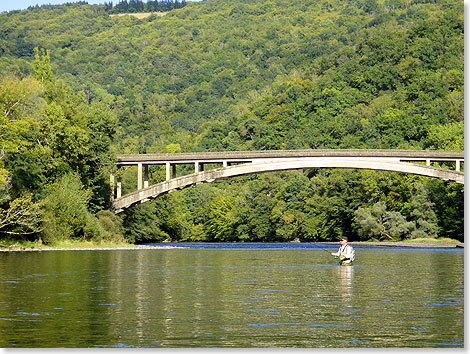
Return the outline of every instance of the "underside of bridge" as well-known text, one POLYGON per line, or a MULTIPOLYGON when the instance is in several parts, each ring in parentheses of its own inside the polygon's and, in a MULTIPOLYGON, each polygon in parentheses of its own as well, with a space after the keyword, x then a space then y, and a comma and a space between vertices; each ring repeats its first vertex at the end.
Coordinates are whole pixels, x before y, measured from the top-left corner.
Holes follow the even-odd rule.
POLYGON ((391 171, 418 175, 452 181, 463 184, 464 182, 464 173, 459 171, 450 170, 441 168, 404 162, 397 162, 363 159, 351 159, 333 158, 325 159, 306 158, 293 160, 258 162, 248 163, 195 173, 185 176, 174 178, 139 190, 124 196, 115 199, 113 203, 116 214, 135 204, 141 203, 157 197, 166 193, 182 189, 194 185, 214 181, 231 177, 257 173, 298 169, 327 168, 367 169, 374 170, 391 171))

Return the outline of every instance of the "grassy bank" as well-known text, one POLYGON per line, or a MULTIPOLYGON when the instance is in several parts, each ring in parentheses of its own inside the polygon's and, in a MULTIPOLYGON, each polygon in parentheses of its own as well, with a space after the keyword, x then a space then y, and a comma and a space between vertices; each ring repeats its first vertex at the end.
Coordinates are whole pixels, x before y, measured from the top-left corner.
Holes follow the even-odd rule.
POLYGON ((111 242, 95 242, 84 240, 70 240, 58 241, 51 245, 46 245, 39 241, 24 241, 4 240, 0 242, 0 251, 5 250, 30 250, 39 249, 37 250, 46 249, 90 249, 113 248, 127 248, 138 247, 126 242, 115 243, 111 242))
POLYGON ((402 242, 406 243, 411 242, 416 243, 414 242, 421 243, 419 242, 424 242, 429 243, 427 242, 436 243, 454 243, 456 244, 461 243, 457 240, 456 240, 449 238, 439 238, 435 239, 429 238, 419 238, 417 239, 413 239, 401 241, 402 242))

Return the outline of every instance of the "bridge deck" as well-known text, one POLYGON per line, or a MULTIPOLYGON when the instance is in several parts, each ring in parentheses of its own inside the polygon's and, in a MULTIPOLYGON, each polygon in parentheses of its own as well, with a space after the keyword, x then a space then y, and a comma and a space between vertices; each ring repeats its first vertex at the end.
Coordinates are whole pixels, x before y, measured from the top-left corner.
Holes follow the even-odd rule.
POLYGON ((430 159, 435 161, 442 160, 447 161, 464 160, 464 151, 420 150, 355 149, 316 149, 314 150, 295 150, 237 151, 215 152, 162 153, 156 154, 123 154, 117 155, 116 165, 134 165, 138 163, 151 164, 163 164, 167 162, 182 163, 191 163, 196 161, 208 163, 225 161, 232 162, 237 162, 250 161, 255 159, 278 158, 322 157, 372 157, 397 158, 401 160, 430 159))

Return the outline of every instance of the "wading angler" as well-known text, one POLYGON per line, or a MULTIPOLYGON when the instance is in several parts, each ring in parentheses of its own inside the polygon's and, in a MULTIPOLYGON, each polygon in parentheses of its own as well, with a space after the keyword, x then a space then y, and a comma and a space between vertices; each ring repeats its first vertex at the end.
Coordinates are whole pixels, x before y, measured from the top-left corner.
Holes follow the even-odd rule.
POLYGON ((347 237, 343 237, 340 241, 341 246, 339 247, 338 252, 330 254, 332 255, 339 258, 339 264, 342 265, 352 265, 352 264, 355 259, 355 251, 352 246, 348 243, 348 239, 347 237))

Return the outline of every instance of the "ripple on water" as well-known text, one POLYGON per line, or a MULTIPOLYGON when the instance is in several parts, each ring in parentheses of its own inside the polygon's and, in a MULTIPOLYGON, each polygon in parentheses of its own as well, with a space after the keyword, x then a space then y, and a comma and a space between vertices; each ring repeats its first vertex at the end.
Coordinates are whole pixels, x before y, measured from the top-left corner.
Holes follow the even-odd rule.
POLYGON ((247 309, 247 311, 252 312, 265 312, 271 314, 280 314, 280 312, 276 309, 268 309, 263 308, 259 309, 247 309))
POLYGON ((352 327, 352 325, 348 324, 323 324, 307 322, 276 322, 272 323, 265 323, 249 324, 246 326, 253 327, 258 327, 279 326, 305 326, 314 327, 333 328, 337 328, 352 327))
POLYGON ((340 340, 340 342, 349 343, 359 344, 362 343, 366 342, 370 342, 370 340, 364 340, 366 339, 362 340, 353 338, 351 339, 340 340))
POLYGON ((140 346, 132 345, 121 343, 114 343, 116 344, 104 345, 91 345, 91 347, 100 348, 140 348, 140 346))

